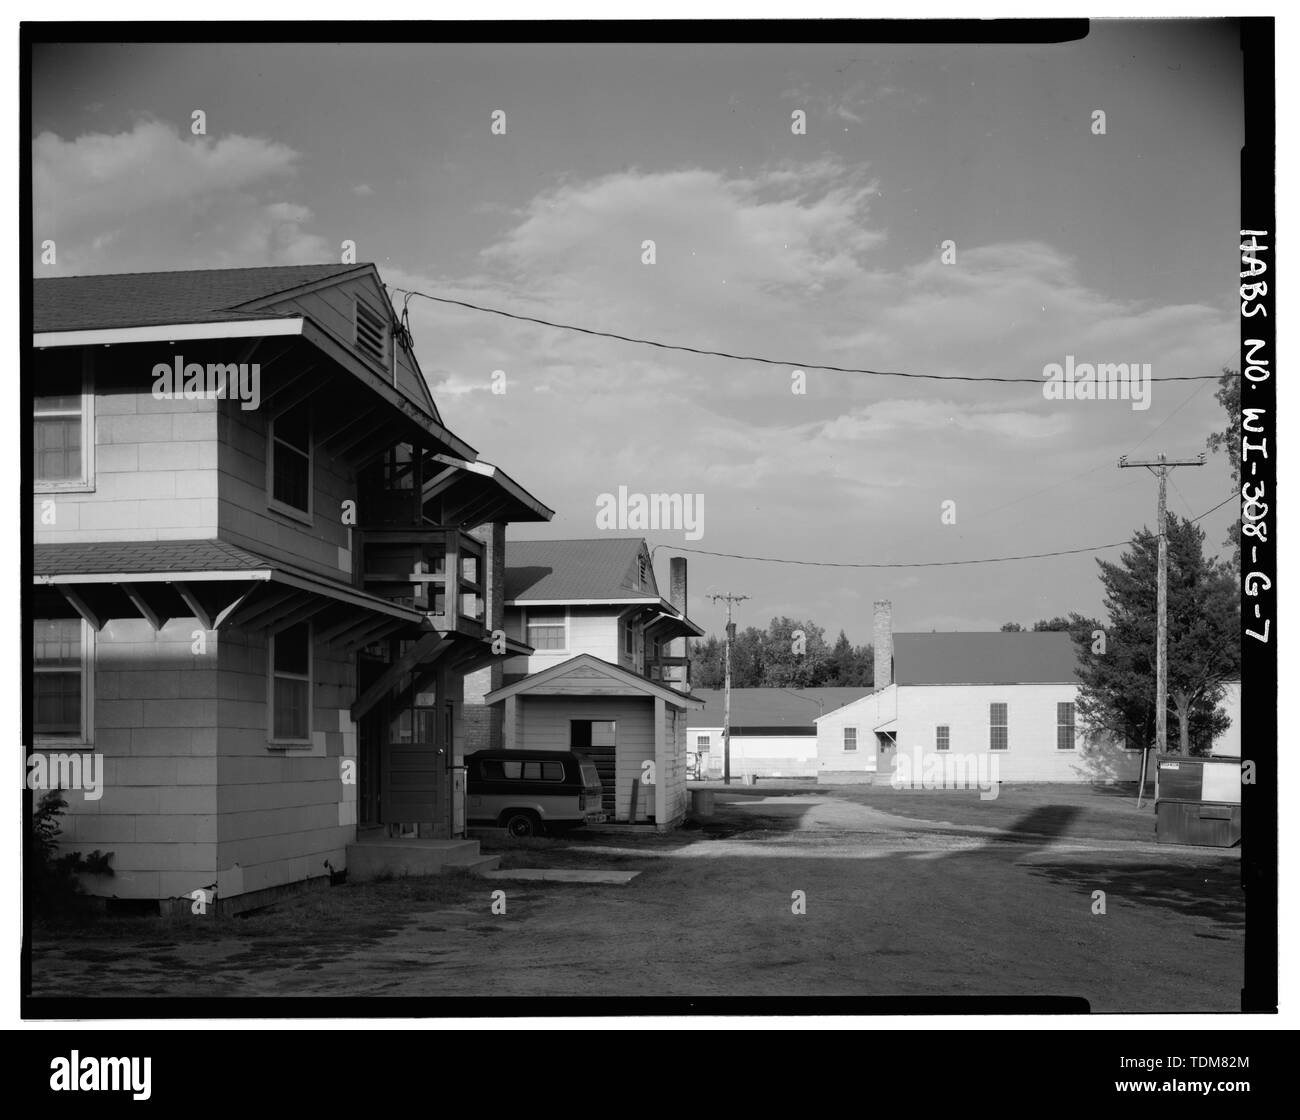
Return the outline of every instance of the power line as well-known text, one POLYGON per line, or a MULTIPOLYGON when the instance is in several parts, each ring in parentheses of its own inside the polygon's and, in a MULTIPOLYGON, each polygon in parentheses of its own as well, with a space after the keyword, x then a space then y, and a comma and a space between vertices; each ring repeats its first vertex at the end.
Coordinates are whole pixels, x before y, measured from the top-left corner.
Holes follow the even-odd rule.
MULTIPOLYGON (((1040 553, 962 560, 896 563, 837 562, 802 560, 708 551, 675 545, 655 545, 651 553, 662 547, 672 551, 734 559, 802 566, 856 569, 889 569, 963 566, 1056 557, 1102 551, 1131 544, 1131 539, 1101 545, 1040 553)), ((1198 522, 1239 497, 1235 492, 1226 499, 1192 520, 1192 524, 1198 522)))
MULTIPOLYGON (((393 291, 439 303, 556 329, 661 349, 732 360, 793 368, 884 377, 960 382, 1021 383, 1045 384, 1041 377, 1011 377, 935 374, 834 366, 802 361, 785 360, 706 349, 648 339, 547 320, 419 291, 393 287, 393 291)), ((1202 381, 1219 379, 1220 374, 1208 375, 1182 375, 1150 378, 1153 382, 1202 381)))

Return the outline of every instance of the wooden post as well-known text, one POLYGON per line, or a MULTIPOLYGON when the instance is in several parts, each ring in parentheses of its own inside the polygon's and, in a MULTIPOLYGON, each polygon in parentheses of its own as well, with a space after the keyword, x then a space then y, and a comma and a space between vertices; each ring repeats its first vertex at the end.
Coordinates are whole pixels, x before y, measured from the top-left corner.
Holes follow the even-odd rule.
MULTIPOLYGON (((1157 541, 1158 545, 1157 581, 1157 600, 1155 750, 1157 762, 1156 773, 1156 795, 1158 796, 1159 772, 1158 759, 1167 749, 1167 540, 1166 484, 1168 472, 1176 466, 1203 466, 1207 458, 1203 452, 1195 460, 1169 460, 1162 452, 1154 461, 1129 462, 1126 455, 1119 460, 1119 467, 1147 467, 1158 479, 1157 541)), ((1147 752, 1145 747, 1138 793, 1138 808, 1142 806, 1146 772, 1147 752)))

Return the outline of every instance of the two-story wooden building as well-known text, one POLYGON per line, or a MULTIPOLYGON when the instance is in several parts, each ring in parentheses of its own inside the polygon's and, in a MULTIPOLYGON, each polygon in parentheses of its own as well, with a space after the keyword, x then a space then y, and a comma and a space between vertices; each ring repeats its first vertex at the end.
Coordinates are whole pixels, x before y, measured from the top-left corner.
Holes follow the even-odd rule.
POLYGON ((209 890, 227 910, 258 904, 285 888, 345 867, 360 835, 448 840, 464 834, 462 679, 477 667, 529 650, 486 626, 486 605, 501 594, 487 560, 494 525, 550 519, 551 511, 446 427, 373 265, 324 265, 41 279, 35 282, 33 346, 26 383, 34 398, 34 593, 31 614, 34 681, 29 751, 102 758, 103 789, 97 799, 69 790, 62 842, 67 849, 112 851, 113 877, 87 881, 93 891, 121 898, 163 900, 209 890))
POLYGON ((661 595, 648 548, 641 537, 509 542, 505 573, 505 594, 501 609, 505 632, 528 652, 482 670, 466 683, 467 700, 482 699, 477 734, 471 736, 471 748, 579 750, 593 759, 605 786, 605 812, 611 821, 673 827, 684 818, 687 805, 687 710, 704 704, 691 695, 686 642, 703 632, 687 615, 687 571, 685 557, 671 558, 668 597, 661 595))

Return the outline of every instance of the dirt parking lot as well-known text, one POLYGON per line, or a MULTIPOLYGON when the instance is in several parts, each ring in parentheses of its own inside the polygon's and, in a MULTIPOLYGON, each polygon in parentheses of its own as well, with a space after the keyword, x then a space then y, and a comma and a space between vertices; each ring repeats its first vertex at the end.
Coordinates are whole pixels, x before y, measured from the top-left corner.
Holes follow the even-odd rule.
POLYGON ((116 918, 78 929, 39 926, 33 938, 33 996, 179 995, 300 996, 843 996, 1060 995, 1084 997, 1097 1012, 1237 1011, 1242 980, 1243 913, 1238 852, 1155 845, 1149 815, 1101 791, 1043 789, 981 805, 975 793, 923 791, 905 802, 887 800, 891 792, 757 789, 719 791, 715 817, 669 835, 576 834, 565 839, 485 842, 484 851, 502 851, 504 868, 551 867, 633 870, 641 873, 624 886, 447 877, 348 885, 320 890, 247 917, 225 920, 116 918), (506 913, 492 913, 492 891, 504 890, 506 913), (793 912, 801 891, 805 913, 793 912))

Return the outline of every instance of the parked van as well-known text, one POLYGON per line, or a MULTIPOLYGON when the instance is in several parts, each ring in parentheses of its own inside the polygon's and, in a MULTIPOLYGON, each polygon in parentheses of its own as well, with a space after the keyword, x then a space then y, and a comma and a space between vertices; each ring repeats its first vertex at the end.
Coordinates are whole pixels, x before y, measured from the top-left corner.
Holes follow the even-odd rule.
POLYGON ((602 780, 593 761, 573 752, 512 750, 485 750, 467 756, 467 822, 472 825, 504 827, 511 836, 531 836, 604 821, 602 780))

